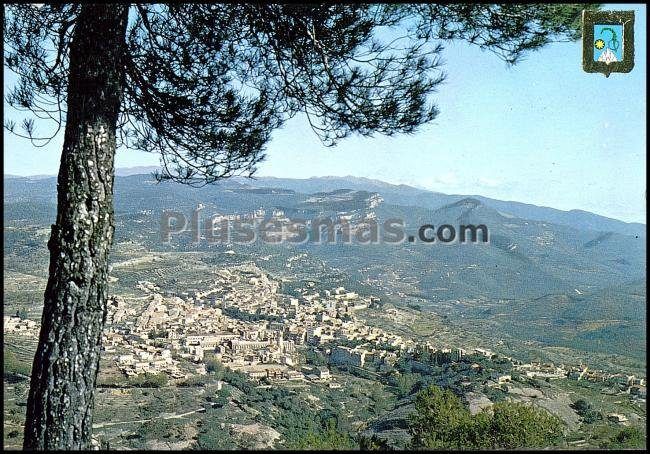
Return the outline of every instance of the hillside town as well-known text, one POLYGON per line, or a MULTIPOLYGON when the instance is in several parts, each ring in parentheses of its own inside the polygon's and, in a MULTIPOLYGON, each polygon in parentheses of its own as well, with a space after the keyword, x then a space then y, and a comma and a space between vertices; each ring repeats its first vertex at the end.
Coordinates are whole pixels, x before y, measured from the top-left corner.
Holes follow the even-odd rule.
MULTIPOLYGON (((375 307, 380 300, 373 296, 363 296, 340 287, 322 290, 313 282, 306 282, 293 296, 282 293, 278 282, 253 265, 241 265, 216 271, 211 284, 207 289, 179 293, 162 289, 152 281, 137 281, 136 289, 144 294, 145 304, 139 309, 123 297, 115 296, 109 299, 106 326, 102 348, 117 369, 127 377, 143 374, 165 374, 172 379, 186 379, 195 375, 206 375, 208 361, 216 361, 229 369, 242 372, 255 381, 264 379, 271 383, 286 381, 308 381, 325 383, 331 387, 337 387, 327 366, 309 366, 304 363, 304 347, 315 348, 327 357, 329 365, 361 368, 372 362, 380 372, 394 365, 403 353, 425 351, 437 362, 454 362, 468 354, 491 358, 495 354, 487 348, 436 346, 427 341, 406 338, 377 327, 368 326, 357 313, 362 310, 375 307)), ((510 357, 504 357, 513 363, 513 371, 529 378, 583 380, 604 384, 602 392, 610 394, 628 394, 633 399, 644 402, 646 397, 646 378, 593 369, 584 364, 523 363, 510 357)), ((38 337, 38 322, 14 316, 4 316, 4 332, 38 337)), ((510 374, 494 376, 493 385, 504 385, 511 380, 510 374)))
POLYGON ((334 346, 328 349, 333 362, 341 362, 361 366, 371 357, 388 363, 397 359, 396 353, 378 347, 383 345, 398 350, 414 348, 415 342, 364 324, 354 315, 356 311, 368 308, 377 299, 362 297, 341 287, 318 293, 311 282, 300 290, 301 296, 296 298, 278 293, 279 284, 254 267, 242 267, 232 271, 225 269, 219 271, 212 287, 203 291, 178 295, 160 290, 154 283, 141 281, 137 287, 150 298, 146 307, 139 315, 117 296, 110 300, 103 350, 114 355, 117 367, 126 375, 165 372, 175 379, 206 372, 204 360, 208 357, 231 369, 244 372, 252 379, 267 378, 271 380, 328 380, 329 374, 325 367, 315 370, 303 368, 297 348, 304 345, 325 346, 333 342, 363 341, 363 347, 334 346), (197 365, 194 370, 183 372, 179 369, 180 358, 197 365))

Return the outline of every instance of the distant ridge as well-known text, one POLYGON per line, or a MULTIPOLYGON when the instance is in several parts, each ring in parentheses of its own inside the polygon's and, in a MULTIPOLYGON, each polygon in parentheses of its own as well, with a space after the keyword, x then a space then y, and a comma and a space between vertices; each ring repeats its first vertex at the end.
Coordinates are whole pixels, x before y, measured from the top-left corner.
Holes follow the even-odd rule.
POLYGON ((504 213, 521 218, 554 223, 578 228, 605 232, 610 231, 623 234, 646 237, 646 225, 638 222, 627 222, 578 209, 564 210, 514 201, 507 201, 471 194, 447 194, 414 187, 402 184, 396 185, 373 179, 354 177, 329 177, 314 177, 307 179, 294 179, 271 177, 260 177, 253 179, 240 178, 236 181, 258 187, 280 187, 304 193, 325 192, 343 188, 376 192, 382 196, 386 203, 407 206, 418 206, 436 209, 448 204, 456 202, 466 198, 473 198, 492 208, 504 213))
POLYGON ((37 180, 51 178, 56 177, 56 175, 36 175, 24 176, 9 174, 4 174, 3 177, 5 179, 22 179, 37 180))
MULTIPOLYGON (((128 167, 118 168, 114 171, 116 176, 128 176, 137 175, 150 174, 157 170, 162 168, 158 166, 135 166, 133 167, 128 167)), ((36 179, 43 179, 47 178, 56 177, 56 174, 45 174, 24 176, 9 174, 4 174, 4 178, 7 179, 23 178, 35 180, 36 179)))
MULTIPOLYGON (((277 188, 293 190, 298 193, 311 194, 321 192, 327 192, 343 189, 360 190, 379 193, 387 204, 424 207, 434 209, 469 198, 477 200, 489 207, 504 213, 521 218, 570 226, 575 228, 606 232, 613 232, 646 238, 646 225, 638 222, 627 222, 578 209, 568 211, 520 202, 499 200, 477 195, 446 194, 402 184, 397 185, 374 179, 349 176, 341 177, 335 176, 315 177, 298 179, 262 176, 253 178, 233 177, 219 183, 225 186, 249 186, 253 188, 277 188)), ((159 166, 139 166, 116 169, 116 177, 130 177, 138 175, 150 176, 155 170, 160 170, 159 166)), ((18 179, 37 180, 55 177, 55 175, 39 175, 24 177, 13 175, 5 175, 5 179, 18 179)))
POLYGON ((161 170, 161 166, 134 166, 136 167, 117 168, 115 172, 116 176, 127 176, 147 174, 152 174, 153 172, 161 170))

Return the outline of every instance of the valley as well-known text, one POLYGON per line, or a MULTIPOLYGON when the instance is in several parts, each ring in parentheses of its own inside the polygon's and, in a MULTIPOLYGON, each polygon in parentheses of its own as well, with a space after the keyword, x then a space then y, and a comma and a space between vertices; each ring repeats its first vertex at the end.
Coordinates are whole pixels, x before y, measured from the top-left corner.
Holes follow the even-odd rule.
MULTIPOLYGON (((399 449, 409 445, 408 418, 418 391, 433 383, 455 392, 473 412, 502 401, 526 402, 549 411, 563 421, 566 447, 605 447, 623 427, 645 427, 645 300, 645 238, 635 226, 582 213, 549 213, 542 209, 466 196, 449 196, 359 179, 298 181, 235 179, 201 190, 168 184, 154 185, 147 175, 116 176, 116 234, 111 259, 109 312, 96 401, 95 444, 110 449, 261 448, 299 448, 302 439, 335 435, 351 447, 374 436, 399 449), (173 236, 169 245, 160 242, 160 219, 164 209, 190 214, 200 203, 209 214, 244 216, 260 210, 295 218, 344 217, 354 220, 402 218, 411 234, 422 224, 486 224, 490 230, 489 244, 266 244, 193 244, 190 231, 173 236), (579 400, 585 400, 593 414, 575 408, 579 400)), ((37 334, 47 273, 47 241, 55 207, 54 179, 9 178, 5 180, 5 245, 4 266, 5 364, 10 356, 11 370, 5 366, 5 447, 20 447, 28 373, 37 334)))

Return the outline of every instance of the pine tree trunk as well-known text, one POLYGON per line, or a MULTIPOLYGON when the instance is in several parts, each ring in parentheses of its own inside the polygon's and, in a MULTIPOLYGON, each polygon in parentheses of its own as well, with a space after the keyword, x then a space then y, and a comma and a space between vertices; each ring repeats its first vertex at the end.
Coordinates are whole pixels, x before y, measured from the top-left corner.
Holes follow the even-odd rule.
POLYGON ((95 383, 98 372, 101 338, 105 318, 107 295, 108 255, 114 232, 113 209, 114 158, 116 145, 115 134, 123 81, 123 57, 129 5, 104 5, 83 5, 76 22, 70 54, 66 128, 58 180, 58 212, 48 245, 50 252, 49 277, 45 293, 39 342, 32 369, 30 389, 27 406, 24 449, 84 449, 90 446, 95 383))

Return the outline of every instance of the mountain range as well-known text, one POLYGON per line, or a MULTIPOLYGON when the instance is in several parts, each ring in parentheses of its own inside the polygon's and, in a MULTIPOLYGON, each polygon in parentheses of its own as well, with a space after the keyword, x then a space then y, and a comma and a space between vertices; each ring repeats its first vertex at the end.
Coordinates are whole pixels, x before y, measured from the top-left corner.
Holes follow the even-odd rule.
MULTIPOLYGON (((236 186, 255 188, 280 188, 301 193, 327 192, 345 188, 379 193, 387 203, 398 205, 437 208, 469 197, 479 200, 487 206, 520 218, 549 222, 581 229, 618 233, 646 237, 646 224, 634 222, 626 222, 578 209, 563 210, 514 201, 505 201, 477 195, 446 194, 401 184, 397 185, 384 182, 380 180, 353 176, 339 177, 335 176, 315 177, 304 179, 295 179, 271 177, 252 178, 234 177, 219 183, 215 186, 229 187, 236 186)), ((147 178, 159 167, 152 166, 138 166, 134 167, 116 169, 116 177, 137 176, 147 178)), ((28 179, 42 179, 55 178, 50 175, 40 175, 25 177, 5 175, 5 179, 13 180, 28 179)))
MULTIPOLYGON (((367 245, 359 244, 328 244, 238 245, 237 250, 251 255, 275 257, 268 265, 283 270, 289 255, 303 253, 348 276, 351 281, 381 292, 385 300, 397 304, 414 305, 445 316, 452 315, 485 322, 485 326, 508 324, 510 332, 521 338, 534 338, 540 341, 590 346, 605 351, 625 345, 631 339, 645 339, 645 312, 646 246, 645 225, 624 222, 577 210, 567 211, 470 195, 450 195, 368 179, 331 177, 296 180, 265 177, 256 179, 234 178, 203 188, 194 188, 170 182, 156 183, 150 174, 123 174, 119 171, 115 181, 116 242, 139 242, 151 251, 192 249, 190 235, 175 237, 171 247, 160 242, 160 221, 163 210, 182 211, 188 218, 199 203, 203 204, 205 213, 249 213, 260 208, 285 211, 286 216, 304 218, 346 215, 354 219, 375 217, 380 221, 392 218, 404 219, 407 234, 415 234, 419 226, 427 224, 440 225, 485 224, 489 230, 489 242, 473 244, 412 243, 367 245)), ((5 177, 5 225, 50 225, 54 220, 56 209, 56 178, 5 177)), ((15 233, 5 233, 5 247, 11 247, 18 238, 15 233)), ((201 244, 198 249, 220 251, 224 246, 201 244)), ((646 353, 637 349, 635 355, 646 353)))

